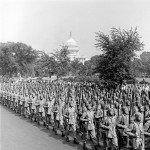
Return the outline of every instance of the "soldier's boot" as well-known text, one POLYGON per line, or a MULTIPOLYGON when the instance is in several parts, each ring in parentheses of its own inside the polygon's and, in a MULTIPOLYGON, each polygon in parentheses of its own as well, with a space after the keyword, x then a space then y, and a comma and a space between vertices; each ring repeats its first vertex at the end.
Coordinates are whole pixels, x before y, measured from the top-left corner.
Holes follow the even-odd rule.
POLYGON ((75 136, 74 138, 74 142, 73 140, 74 144, 79 144, 79 142, 75 136))
POLYGON ((90 141, 93 141, 92 137, 90 135, 90 141))
POLYGON ((32 123, 32 114, 31 115, 30 113, 29 118, 32 123))
POLYGON ((82 132, 81 134, 81 139, 83 139, 83 135, 84 136, 82 132))
POLYGON ((56 128, 55 130, 55 135, 58 135, 56 128))
POLYGON ((64 131, 61 131, 62 134, 60 135, 63 137, 65 137, 64 131))
POLYGON ((39 118, 35 117, 34 122, 37 122, 38 124, 38 119, 39 118))
POLYGON ((86 142, 84 140, 83 145, 83 150, 88 150, 87 145, 86 147, 86 142))
POLYGON ((40 125, 40 120, 39 115, 36 119, 38 120, 36 120, 38 125, 40 125))
POLYGON ((93 145, 94 149, 95 150, 100 150, 101 148, 100 144, 95 144, 93 145))
POLYGON ((15 108, 15 113, 17 113, 17 108, 15 108))
POLYGON ((49 125, 50 124, 46 123, 46 128, 49 129, 49 125))
POLYGON ((77 127, 76 134, 79 135, 79 129, 77 127))
POLYGON ((45 121, 43 121, 43 126, 46 127, 47 127, 47 125, 45 121))
POLYGON ((67 143, 68 142, 70 142, 70 140, 68 136, 66 138, 67 143))

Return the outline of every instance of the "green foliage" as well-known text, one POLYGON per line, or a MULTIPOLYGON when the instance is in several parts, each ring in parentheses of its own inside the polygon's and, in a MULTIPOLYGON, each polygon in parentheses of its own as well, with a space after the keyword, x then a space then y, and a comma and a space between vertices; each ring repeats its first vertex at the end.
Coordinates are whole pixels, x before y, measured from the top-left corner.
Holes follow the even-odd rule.
POLYGON ((150 75, 150 52, 144 52, 140 55, 140 59, 142 63, 143 67, 141 71, 141 72, 146 74, 149 75, 150 75))
POLYGON ((64 76, 68 74, 70 70, 70 61, 68 55, 68 50, 66 46, 63 46, 60 50, 56 50, 53 54, 52 52, 52 56, 47 55, 46 53, 42 53, 42 55, 37 61, 35 64, 36 65, 35 69, 36 75, 41 76, 49 76, 49 77, 54 74, 58 76, 59 77, 64 76))
POLYGON ((101 58, 100 57, 102 56, 98 55, 94 55, 96 56, 91 57, 91 59, 85 62, 86 71, 86 75, 89 76, 93 75, 95 73, 95 69, 99 63, 99 62, 101 58))
POLYGON ((133 79, 134 77, 132 73, 131 72, 131 65, 132 59, 135 55, 135 51, 139 51, 143 49, 143 43, 140 42, 140 38, 136 28, 135 30, 131 29, 128 31, 112 28, 110 32, 110 35, 105 35, 104 33, 100 32, 96 33, 96 38, 97 44, 96 42, 96 47, 100 49, 103 53, 95 70, 96 73, 99 73, 99 78, 103 80, 107 87, 115 88, 117 85, 121 85, 122 84, 124 80, 133 79))
POLYGON ((76 59, 76 60, 70 62, 70 71, 73 76, 76 76, 82 73, 81 71, 83 68, 83 64, 76 59))
POLYGON ((138 77, 142 75, 142 73, 145 69, 145 67, 142 61, 140 60, 142 59, 134 58, 132 62, 131 63, 131 68, 130 66, 131 70, 131 73, 135 76, 133 77, 138 77))
POLYGON ((150 52, 143 52, 140 56, 139 58, 134 58, 131 64, 131 70, 135 76, 135 77, 139 77, 144 75, 149 76, 150 74, 150 52))
POLYGON ((56 71, 57 76, 59 77, 63 76, 68 75, 68 73, 70 70, 70 60, 68 56, 69 53, 68 48, 67 46, 61 46, 63 47, 59 50, 55 51, 56 52, 51 54, 53 54, 53 56, 57 62, 57 66, 56 71))
POLYGON ((36 74, 34 75, 39 76, 43 76, 46 77, 44 76, 52 77, 50 76, 57 72, 57 63, 54 58, 55 57, 51 57, 45 53, 43 51, 42 55, 40 51, 40 56, 35 63, 35 67, 34 69, 36 74))
POLYGON ((10 76, 14 75, 16 76, 19 72, 22 76, 27 75, 32 75, 34 70, 33 68, 33 64, 37 57, 37 55, 36 51, 32 49, 33 48, 27 45, 22 43, 17 43, 9 42, 7 43, 1 43, 0 46, 0 65, 1 75, 5 75, 10 76))

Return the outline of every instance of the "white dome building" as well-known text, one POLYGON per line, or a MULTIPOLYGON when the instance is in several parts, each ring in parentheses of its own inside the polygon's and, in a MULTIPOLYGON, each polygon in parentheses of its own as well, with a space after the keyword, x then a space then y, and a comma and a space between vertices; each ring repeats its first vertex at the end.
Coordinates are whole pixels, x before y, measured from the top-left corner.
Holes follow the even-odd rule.
POLYGON ((68 46, 69 56, 70 60, 72 61, 77 60, 83 63, 83 65, 86 59, 86 57, 83 57, 79 55, 79 48, 76 41, 72 38, 72 34, 70 32, 70 38, 66 43, 67 48, 68 46))

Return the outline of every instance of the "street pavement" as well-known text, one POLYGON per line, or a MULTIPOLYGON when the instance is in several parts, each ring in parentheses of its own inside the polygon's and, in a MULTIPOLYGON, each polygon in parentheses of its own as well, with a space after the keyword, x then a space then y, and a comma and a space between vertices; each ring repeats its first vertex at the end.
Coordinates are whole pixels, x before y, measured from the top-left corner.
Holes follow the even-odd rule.
POLYGON ((67 143, 64 138, 63 138, 59 135, 55 135, 51 130, 47 130, 47 129, 41 126, 36 125, 36 123, 30 123, 32 122, 28 119, 22 117, 17 114, 16 114, 7 108, 3 106, 0 105, 0 150, 82 150, 82 146, 80 145, 76 145, 71 142, 67 143))

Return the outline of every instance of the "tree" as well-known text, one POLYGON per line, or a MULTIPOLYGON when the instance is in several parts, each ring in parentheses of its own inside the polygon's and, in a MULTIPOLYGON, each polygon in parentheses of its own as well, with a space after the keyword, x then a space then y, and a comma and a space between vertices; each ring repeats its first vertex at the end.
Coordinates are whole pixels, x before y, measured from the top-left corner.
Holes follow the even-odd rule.
POLYGON ((37 55, 36 50, 32 49, 32 47, 27 45, 23 43, 18 43, 9 42, 5 43, 1 43, 0 48, 0 67, 2 75, 10 75, 8 76, 17 75, 15 74, 19 73, 23 76, 29 74, 27 75, 32 75, 34 72, 34 66, 33 66, 35 59, 36 61, 37 55))
POLYGON ((144 52, 140 55, 140 59, 141 61, 143 66, 141 72, 143 74, 145 74, 150 75, 150 52, 144 52))
POLYGON ((95 73, 95 69, 97 65, 98 65, 101 58, 100 59, 101 55, 94 55, 96 56, 92 56, 90 60, 86 61, 85 62, 86 71, 86 75, 89 76, 93 75, 95 73))
POLYGON ((17 72, 18 64, 16 63, 14 58, 13 55, 12 55, 7 47, 3 47, 1 44, 0 55, 0 71, 1 75, 6 76, 12 76, 12 74, 16 74, 17 72))
POLYGON ((100 49, 103 53, 98 65, 96 67, 95 72, 100 73, 99 78, 103 80, 107 87, 111 87, 114 88, 118 85, 120 85, 122 84, 124 80, 133 79, 134 77, 132 73, 131 72, 131 65, 132 59, 135 55, 135 51, 141 51, 143 48, 143 44, 140 40, 139 33, 138 35, 137 28, 128 30, 129 31, 113 28, 112 28, 110 32, 110 35, 105 35, 105 34, 101 32, 97 32, 96 35, 96 47, 100 49))
POLYGON ((57 70, 56 72, 58 73, 56 73, 58 77, 68 75, 68 74, 70 71, 70 60, 68 56, 69 53, 68 48, 67 46, 62 46, 62 47, 60 50, 56 50, 54 54, 53 52, 52 54, 57 63, 57 70))
POLYGON ((75 60, 70 62, 70 71, 73 76, 75 76, 79 75, 79 74, 82 68, 83 69, 82 65, 83 67, 83 64, 76 59, 75 60))
POLYGON ((56 59, 55 61, 54 57, 50 57, 50 56, 43 52, 39 59, 38 58, 35 64, 35 68, 36 76, 47 76, 51 77, 53 74, 57 74, 57 69, 58 65, 56 59))
POLYGON ((131 68, 130 66, 131 70, 131 73, 136 77, 137 77, 141 76, 144 71, 145 73, 145 66, 142 61, 142 60, 138 58, 134 58, 131 63, 131 68))

